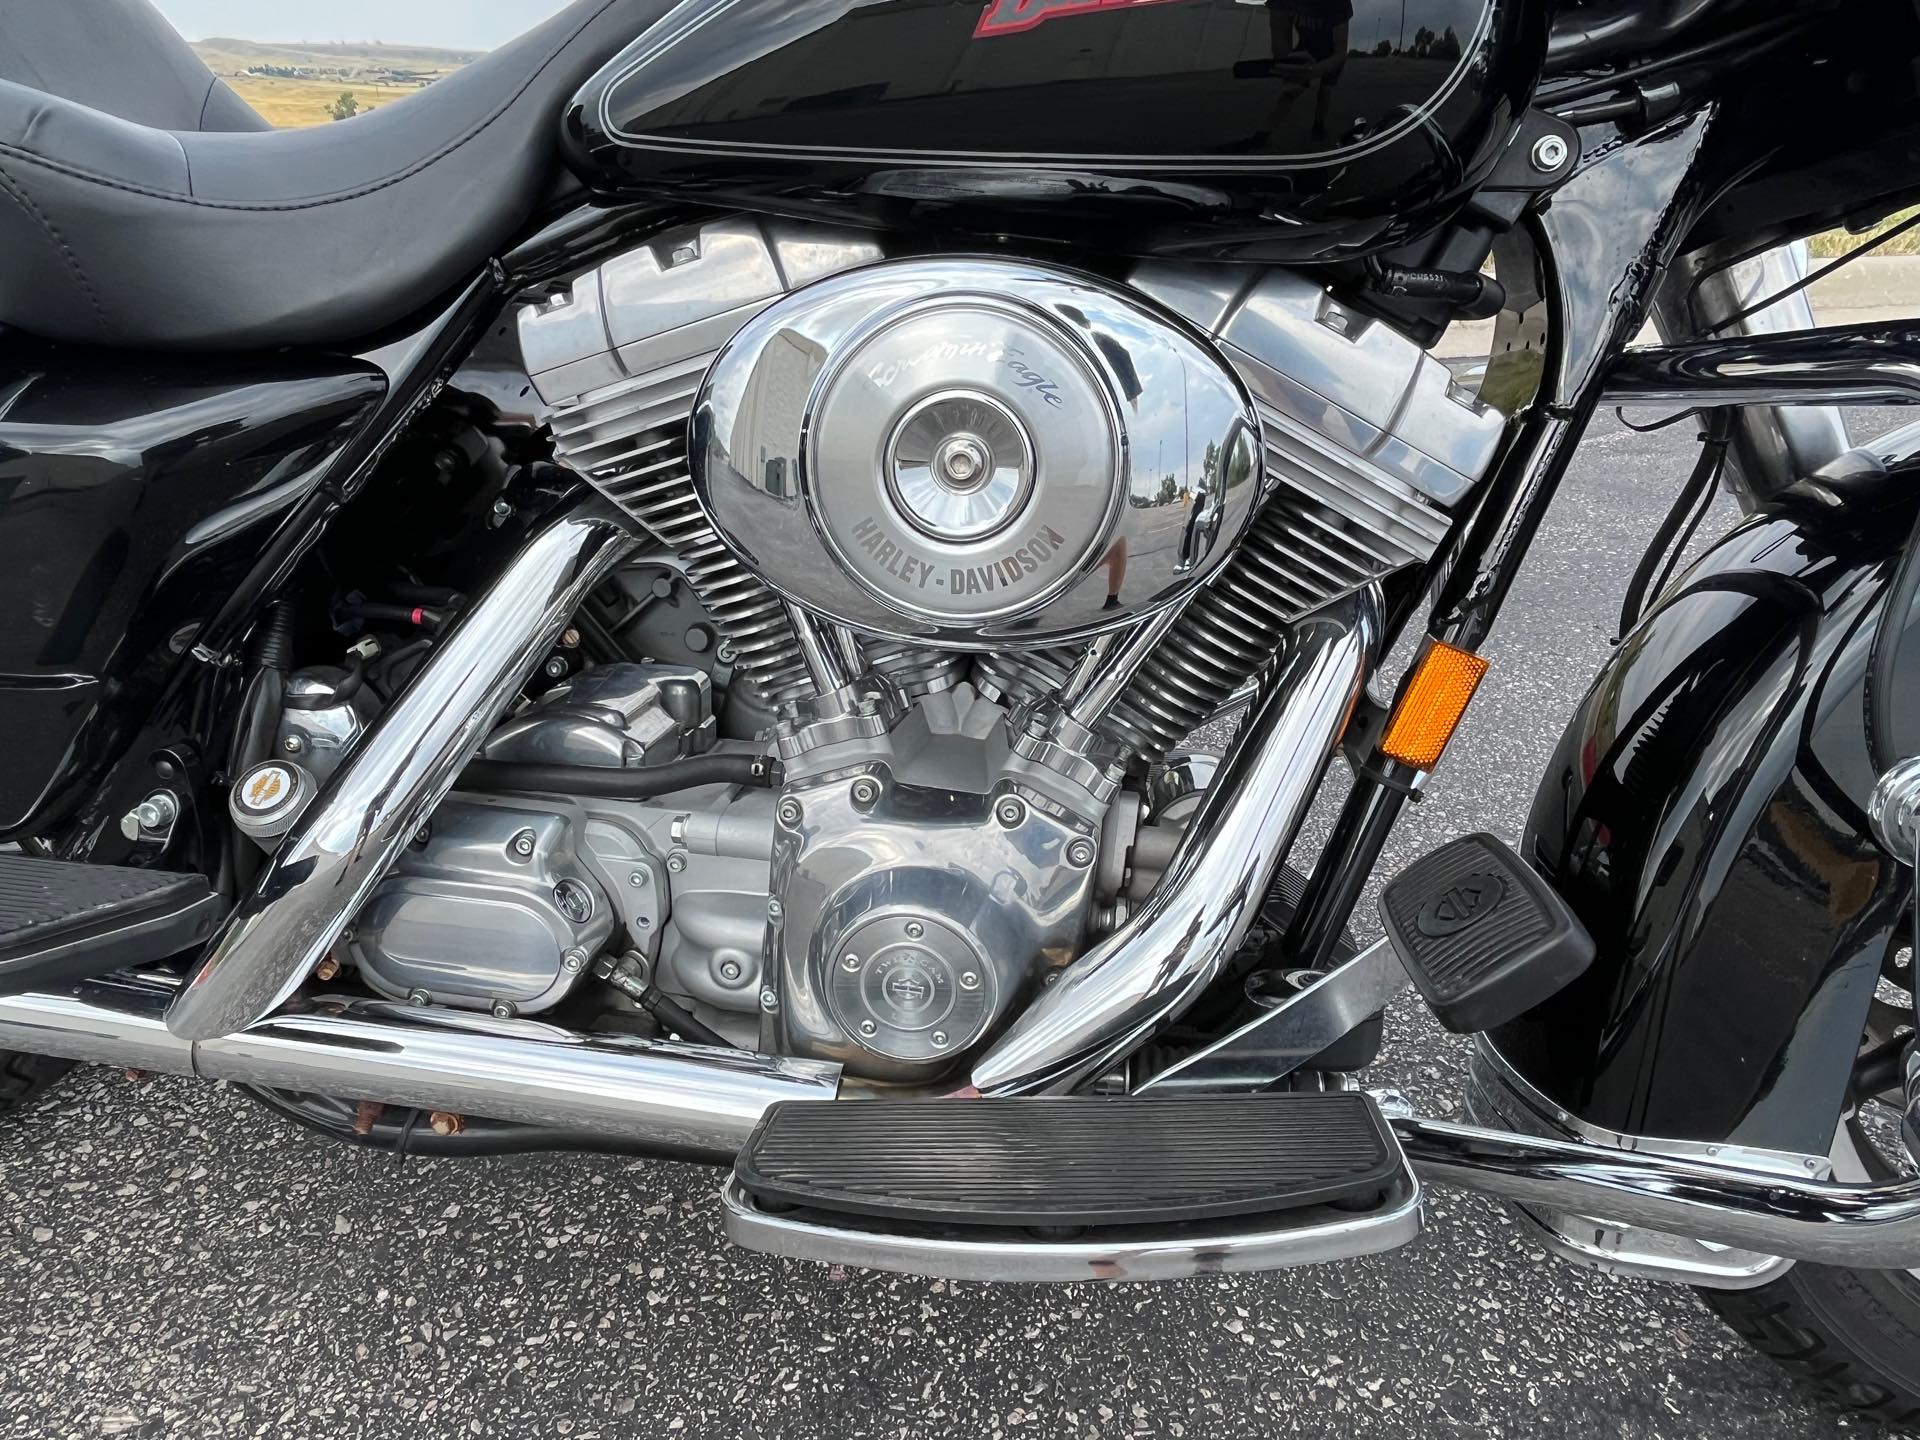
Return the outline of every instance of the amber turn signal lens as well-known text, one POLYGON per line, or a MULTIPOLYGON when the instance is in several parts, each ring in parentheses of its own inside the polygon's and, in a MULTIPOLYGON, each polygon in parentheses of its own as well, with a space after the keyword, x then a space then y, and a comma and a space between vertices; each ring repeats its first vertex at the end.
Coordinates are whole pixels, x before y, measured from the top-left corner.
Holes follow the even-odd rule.
POLYGON ((1387 757, 1418 770, 1432 770, 1447 746, 1489 664, 1484 658, 1428 637, 1391 715, 1380 748, 1387 757))

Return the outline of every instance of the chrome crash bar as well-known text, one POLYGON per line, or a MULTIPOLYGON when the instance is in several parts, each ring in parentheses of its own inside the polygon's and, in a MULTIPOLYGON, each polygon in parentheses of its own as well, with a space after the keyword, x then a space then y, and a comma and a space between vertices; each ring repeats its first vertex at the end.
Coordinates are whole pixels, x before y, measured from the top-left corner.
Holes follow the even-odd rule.
POLYGON ((282 1006, 303 983, 440 800, 595 585, 635 547, 636 537, 603 502, 585 498, 564 506, 533 533, 497 580, 469 608, 280 843, 252 890, 237 905, 165 1019, 174 1034, 188 1040, 207 1040, 241 1031, 282 1006))

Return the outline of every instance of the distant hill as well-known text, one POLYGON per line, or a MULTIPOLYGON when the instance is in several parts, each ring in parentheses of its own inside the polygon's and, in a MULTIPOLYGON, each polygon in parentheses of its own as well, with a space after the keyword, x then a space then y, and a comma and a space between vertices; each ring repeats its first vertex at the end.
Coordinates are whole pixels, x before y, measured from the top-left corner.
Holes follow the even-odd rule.
POLYGON ((268 43, 218 37, 191 44, 201 59, 273 125, 287 127, 327 123, 341 95, 351 95, 360 113, 397 100, 481 57, 483 53, 433 47, 377 44, 268 43))

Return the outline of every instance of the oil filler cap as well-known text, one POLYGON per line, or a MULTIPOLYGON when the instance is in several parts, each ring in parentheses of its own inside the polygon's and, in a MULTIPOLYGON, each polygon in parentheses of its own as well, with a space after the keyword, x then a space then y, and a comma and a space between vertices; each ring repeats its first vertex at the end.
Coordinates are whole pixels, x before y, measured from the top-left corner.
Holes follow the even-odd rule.
POLYGON ((1414 862, 1385 886, 1379 908, 1388 937, 1413 981, 1443 1025, 1457 1033, 1474 1033, 1503 1024, 1555 993, 1586 970, 1594 956, 1594 943, 1564 900, 1505 843, 1482 832, 1458 838, 1414 862))

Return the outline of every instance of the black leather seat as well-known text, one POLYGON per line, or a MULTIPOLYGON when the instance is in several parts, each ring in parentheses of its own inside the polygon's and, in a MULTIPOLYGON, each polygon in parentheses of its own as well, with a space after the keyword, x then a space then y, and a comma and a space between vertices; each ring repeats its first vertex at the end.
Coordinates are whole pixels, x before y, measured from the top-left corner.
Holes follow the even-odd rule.
POLYGON ((517 232, 561 173, 560 124, 566 101, 598 68, 669 9, 670 0, 580 0, 518 40, 418 93, 351 120, 300 130, 228 134, 151 129, 15 84, 0 82, 0 323, 52 340, 160 349, 232 350, 351 342, 411 313, 473 275, 517 232))

